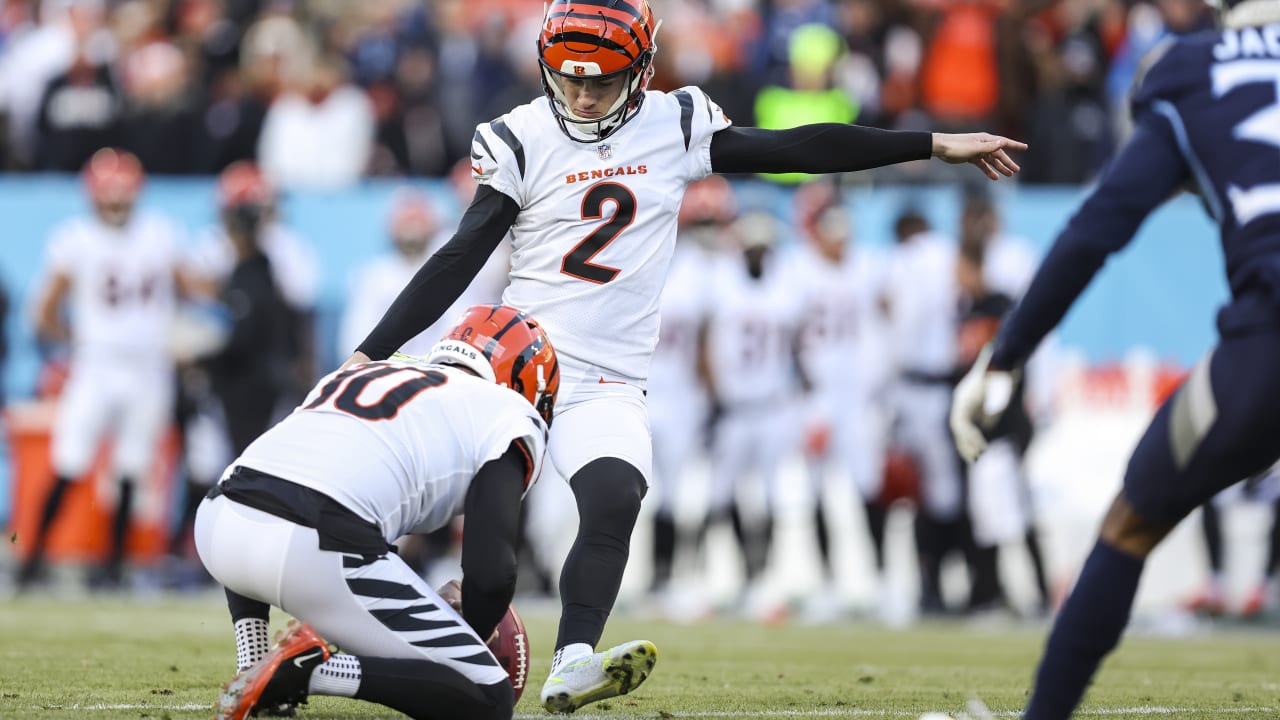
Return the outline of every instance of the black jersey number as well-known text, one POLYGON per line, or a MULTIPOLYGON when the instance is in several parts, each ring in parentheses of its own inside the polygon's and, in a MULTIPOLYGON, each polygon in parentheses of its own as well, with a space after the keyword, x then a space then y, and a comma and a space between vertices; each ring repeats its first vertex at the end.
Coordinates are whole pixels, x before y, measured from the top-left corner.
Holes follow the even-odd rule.
POLYGON ((598 220, 604 218, 604 207, 606 202, 613 202, 613 212, 608 221, 598 227, 572 249, 562 260, 562 273, 597 284, 605 284, 614 279, 621 270, 592 263, 592 259, 632 223, 636 212, 636 200, 634 195, 626 186, 613 182, 603 182, 589 188, 583 198, 580 217, 585 220, 598 220))
POLYGON ((403 406, 424 390, 444 385, 449 379, 440 371, 377 363, 366 363, 353 368, 339 374, 323 387, 316 398, 303 409, 315 409, 333 399, 333 406, 337 409, 360 418, 373 421, 393 419, 403 406), (375 380, 393 374, 403 374, 407 376, 405 380, 386 391, 382 396, 372 403, 360 403, 360 396, 370 383, 375 380))

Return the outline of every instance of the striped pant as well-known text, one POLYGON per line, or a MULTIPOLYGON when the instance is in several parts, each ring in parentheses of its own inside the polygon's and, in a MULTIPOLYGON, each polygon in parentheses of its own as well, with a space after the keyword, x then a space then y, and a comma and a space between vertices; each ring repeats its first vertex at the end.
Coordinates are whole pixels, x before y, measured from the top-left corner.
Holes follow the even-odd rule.
POLYGON ((346 653, 361 656, 432 661, 452 669, 480 686, 507 681, 507 673, 469 625, 395 554, 371 557, 319 550, 317 531, 222 497, 204 501, 197 515, 195 534, 197 550, 208 571, 224 586, 239 594, 271 604, 312 625, 320 635, 346 653))

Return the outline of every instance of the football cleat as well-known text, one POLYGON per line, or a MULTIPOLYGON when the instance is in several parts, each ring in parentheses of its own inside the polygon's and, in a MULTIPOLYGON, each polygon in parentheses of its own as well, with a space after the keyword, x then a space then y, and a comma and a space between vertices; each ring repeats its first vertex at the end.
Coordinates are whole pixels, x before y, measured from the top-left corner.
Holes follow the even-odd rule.
POLYGON ((280 709, 306 703, 310 674, 331 656, 327 643, 307 624, 293 619, 286 629, 277 634, 275 647, 257 663, 237 675, 225 685, 215 708, 215 720, 240 720, 266 712, 278 716, 280 709))
POLYGON ((544 684, 541 695, 542 704, 547 711, 555 713, 571 713, 588 704, 631 692, 648 678, 656 663, 658 650, 652 642, 641 640, 622 644, 606 651, 592 654, 554 669, 544 684))

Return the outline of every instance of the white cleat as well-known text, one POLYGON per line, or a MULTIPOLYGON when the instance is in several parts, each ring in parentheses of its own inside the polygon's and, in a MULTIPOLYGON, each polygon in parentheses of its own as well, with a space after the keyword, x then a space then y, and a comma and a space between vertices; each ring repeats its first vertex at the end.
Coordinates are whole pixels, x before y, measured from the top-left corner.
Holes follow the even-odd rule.
POLYGON ((603 652, 599 652, 568 663, 552 673, 546 680, 541 693, 542 704, 547 711, 554 713, 571 713, 588 704, 631 692, 648 678, 656 663, 658 650, 652 642, 640 640, 622 644, 603 652))

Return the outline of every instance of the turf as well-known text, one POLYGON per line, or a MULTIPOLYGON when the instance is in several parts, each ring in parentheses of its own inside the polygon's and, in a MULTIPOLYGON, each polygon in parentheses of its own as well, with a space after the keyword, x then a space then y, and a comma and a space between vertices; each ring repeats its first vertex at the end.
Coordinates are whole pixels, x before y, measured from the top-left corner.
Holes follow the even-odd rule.
MULTIPOLYGON (((682 626, 620 618, 611 623, 603 643, 646 637, 658 644, 661 659, 653 678, 634 694, 583 709, 575 718, 915 717, 926 711, 958 712, 970 696, 980 696, 1000 717, 1016 716, 1043 641, 1044 628, 980 629, 958 625, 925 625, 901 632, 860 625, 831 627, 763 626, 724 622, 682 626)), ((219 685, 229 678, 235 650, 223 606, 212 596, 194 600, 91 599, 72 601, 25 597, 0 604, 0 718, 207 718, 219 685)), ((1130 637, 1106 666, 1085 707, 1087 715, 1120 718, 1274 718, 1280 716, 1280 654, 1274 634, 1232 631, 1193 639, 1130 637)), ((554 635, 554 617, 526 617, 535 651, 528 691, 517 708, 517 717, 542 717, 536 695, 548 667, 549 644, 554 635)), ((387 709, 347 700, 314 697, 299 718, 399 717, 387 709)))

